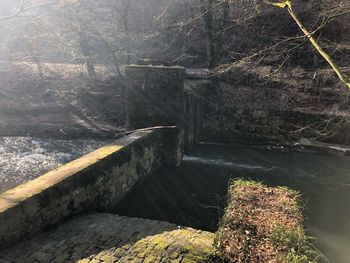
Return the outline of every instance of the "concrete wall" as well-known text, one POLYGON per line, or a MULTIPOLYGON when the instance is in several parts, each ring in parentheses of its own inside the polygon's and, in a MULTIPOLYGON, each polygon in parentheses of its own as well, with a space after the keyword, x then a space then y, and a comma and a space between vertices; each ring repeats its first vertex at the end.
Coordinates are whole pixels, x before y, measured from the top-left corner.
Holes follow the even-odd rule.
POLYGON ((8 191, 0 195, 0 249, 9 246, 25 238, 29 238, 37 233, 74 215, 88 211, 107 211, 123 198, 138 180, 154 171, 165 162, 170 163, 176 160, 176 156, 171 156, 176 152, 172 148, 177 139, 171 136, 178 135, 176 131, 169 129, 165 131, 160 129, 149 131, 140 131, 112 143, 44 175, 8 191))
POLYGON ((183 145, 181 146, 188 151, 197 139, 201 125, 204 106, 205 95, 210 83, 204 80, 187 80, 185 68, 179 67, 172 67, 145 65, 132 65, 126 67, 126 78, 128 83, 127 90, 127 123, 130 129, 159 126, 177 125, 179 134, 177 141, 183 145))
POLYGON ((126 66, 126 77, 128 82, 127 93, 127 125, 131 128, 142 128, 156 126, 162 126, 177 125, 182 128, 183 124, 184 112, 183 102, 184 98, 184 91, 185 69, 180 67, 146 66, 135 65, 135 66, 126 66))

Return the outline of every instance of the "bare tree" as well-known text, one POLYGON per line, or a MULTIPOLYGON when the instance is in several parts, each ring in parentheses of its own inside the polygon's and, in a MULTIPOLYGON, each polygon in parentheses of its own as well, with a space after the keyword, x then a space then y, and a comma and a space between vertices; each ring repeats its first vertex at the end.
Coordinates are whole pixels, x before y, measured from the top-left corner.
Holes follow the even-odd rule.
POLYGON ((119 3, 117 4, 116 5, 114 1, 110 2, 110 4, 114 9, 115 13, 118 15, 122 22, 124 33, 125 31, 126 39, 126 45, 125 49, 127 58, 126 61, 127 64, 130 63, 131 58, 130 57, 130 47, 131 41, 129 25, 129 20, 128 22, 129 16, 129 11, 131 4, 132 0, 123 0, 119 3))
POLYGON ((228 21, 230 10, 229 0, 220 1, 214 0, 201 0, 202 11, 203 15, 204 25, 207 41, 207 53, 208 65, 209 69, 213 69, 218 66, 222 57, 223 51, 223 40, 228 21))

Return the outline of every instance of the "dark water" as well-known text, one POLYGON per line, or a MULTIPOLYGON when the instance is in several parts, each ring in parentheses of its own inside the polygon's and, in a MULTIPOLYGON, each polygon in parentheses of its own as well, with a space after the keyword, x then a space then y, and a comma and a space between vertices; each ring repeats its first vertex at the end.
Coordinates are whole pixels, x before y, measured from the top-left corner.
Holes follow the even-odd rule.
POLYGON ((27 137, 0 137, 0 193, 27 181, 35 178, 61 165, 77 158, 102 146, 105 142, 93 140, 64 140, 42 139, 27 137))
POLYGON ((181 225, 190 226, 201 229, 215 231, 225 203, 225 198, 229 180, 240 177, 260 180, 271 186, 281 185, 288 186, 302 192, 305 204, 304 214, 306 218, 306 228, 311 236, 317 237, 316 245, 326 254, 330 262, 339 263, 350 263, 350 157, 341 157, 324 154, 287 151, 281 148, 259 149, 246 146, 229 147, 201 145, 194 150, 190 156, 186 156, 182 166, 177 169, 169 169, 163 168, 137 186, 116 209, 116 212, 123 215, 169 221, 181 225))

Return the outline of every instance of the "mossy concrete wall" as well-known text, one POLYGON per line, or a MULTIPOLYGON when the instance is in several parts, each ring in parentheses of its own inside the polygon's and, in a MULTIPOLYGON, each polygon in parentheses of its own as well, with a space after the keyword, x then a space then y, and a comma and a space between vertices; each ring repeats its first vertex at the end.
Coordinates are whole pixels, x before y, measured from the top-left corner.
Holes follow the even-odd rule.
POLYGON ((154 171, 165 162, 171 164, 172 160, 178 158, 170 156, 175 152, 166 148, 174 146, 171 142, 176 143, 176 138, 170 139, 177 132, 168 130, 156 129, 158 130, 136 132, 129 136, 125 137, 65 165, 44 175, 8 191, 0 195, 0 248, 6 247, 26 238, 30 238, 37 233, 74 215, 88 211, 107 211, 122 199, 138 180, 154 171))

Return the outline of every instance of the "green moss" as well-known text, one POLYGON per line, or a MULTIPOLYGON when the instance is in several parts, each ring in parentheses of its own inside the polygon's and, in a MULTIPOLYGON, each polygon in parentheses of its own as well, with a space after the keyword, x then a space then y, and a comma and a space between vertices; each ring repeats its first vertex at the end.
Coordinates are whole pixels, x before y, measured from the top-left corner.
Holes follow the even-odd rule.
POLYGON ((269 237, 276 245, 276 247, 281 248, 278 252, 281 261, 285 263, 313 263, 328 262, 326 258, 322 254, 322 253, 315 248, 310 241, 312 239, 307 236, 303 228, 299 226, 297 229, 289 230, 282 226, 276 226, 269 237))
POLYGON ((229 193, 235 193, 241 190, 238 188, 246 186, 249 187, 265 187, 265 186, 262 182, 256 181, 249 179, 243 179, 239 178, 237 179, 231 180, 229 184, 229 190, 228 188, 229 193))
POLYGON ((302 198, 301 198, 302 196, 300 192, 289 188, 285 186, 278 186, 277 188, 282 190, 288 193, 294 200, 298 201, 298 203, 301 203, 302 198))

